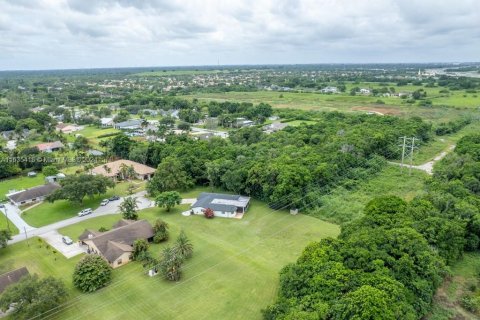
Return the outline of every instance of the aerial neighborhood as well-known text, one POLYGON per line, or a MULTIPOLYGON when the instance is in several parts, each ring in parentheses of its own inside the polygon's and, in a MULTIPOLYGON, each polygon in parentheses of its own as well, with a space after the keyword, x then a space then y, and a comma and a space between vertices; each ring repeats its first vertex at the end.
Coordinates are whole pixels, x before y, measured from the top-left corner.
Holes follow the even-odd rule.
POLYGON ((445 56, 447 61, 458 61, 456 52, 470 51, 460 61, 478 61, 478 5, 472 1, 414 3, 405 1, 256 1, 248 4, 241 1, 205 1, 28 1, 2 1, 0 9, 0 319, 108 319, 415 320, 480 319, 480 62, 428 62, 445 56), (304 64, 324 58, 326 63, 304 64), (224 59, 238 64, 222 65, 224 59))

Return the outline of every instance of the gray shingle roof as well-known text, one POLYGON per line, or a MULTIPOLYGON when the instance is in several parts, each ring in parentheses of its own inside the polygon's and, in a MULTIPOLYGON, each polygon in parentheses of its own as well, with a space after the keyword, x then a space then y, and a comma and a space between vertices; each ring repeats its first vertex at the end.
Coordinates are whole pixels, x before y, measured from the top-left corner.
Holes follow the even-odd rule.
POLYGON ((47 184, 35 187, 22 191, 6 196, 12 201, 18 203, 20 203, 24 201, 28 201, 34 199, 47 196, 60 187, 58 184, 54 183, 47 183, 47 184))
POLYGON ((6 273, 2 275, 0 275, 0 294, 10 285, 18 282, 22 278, 27 275, 29 275, 29 273, 26 267, 23 267, 6 273))
POLYGON ((198 207, 205 208, 209 208, 215 211, 232 212, 236 211, 238 207, 239 208, 243 208, 247 207, 251 198, 238 195, 234 195, 214 193, 207 193, 205 192, 200 194, 195 203, 191 207, 193 208, 198 207))
POLYGON ((115 259, 125 252, 131 252, 133 243, 136 239, 148 239, 153 237, 154 233, 153 228, 147 220, 132 221, 126 220, 121 220, 115 224, 113 229, 106 232, 104 232, 88 237, 90 231, 86 230, 81 236, 84 240, 92 241, 98 249, 104 258, 111 262, 115 261, 115 259))

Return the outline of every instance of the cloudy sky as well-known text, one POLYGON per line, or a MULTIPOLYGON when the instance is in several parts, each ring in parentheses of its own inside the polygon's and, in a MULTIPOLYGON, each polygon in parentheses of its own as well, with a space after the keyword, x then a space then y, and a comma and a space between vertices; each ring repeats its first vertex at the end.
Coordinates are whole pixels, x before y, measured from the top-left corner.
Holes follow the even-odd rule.
POLYGON ((236 64, 317 63, 465 61, 480 61, 480 3, 476 0, 222 0, 0 0, 0 70, 156 66, 236 64))

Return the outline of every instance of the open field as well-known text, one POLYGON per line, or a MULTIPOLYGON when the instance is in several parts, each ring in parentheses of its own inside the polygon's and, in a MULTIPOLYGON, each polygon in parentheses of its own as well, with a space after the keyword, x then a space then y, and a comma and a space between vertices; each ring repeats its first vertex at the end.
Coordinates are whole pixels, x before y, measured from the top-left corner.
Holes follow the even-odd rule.
MULTIPOLYGON (((355 96, 351 96, 346 93, 334 95, 310 93, 277 92, 267 91, 258 91, 254 92, 200 93, 184 96, 191 99, 196 98, 202 101, 208 101, 212 100, 221 101, 229 101, 250 102, 256 104, 262 102, 268 103, 277 108, 291 108, 305 110, 330 111, 359 112, 364 113, 370 111, 379 112, 383 114, 397 115, 405 117, 414 116, 419 116, 426 120, 430 120, 437 123, 448 121, 459 117, 466 114, 479 113, 478 108, 480 105, 480 98, 474 98, 472 94, 465 97, 460 94, 453 95, 449 97, 427 97, 433 101, 433 107, 425 107, 406 104, 404 99, 389 97, 355 96), (384 104, 377 103, 378 100, 382 100, 384 104), (447 105, 451 107, 445 107, 447 105)), ((435 88, 438 93, 439 88, 435 88)))
POLYGON ((463 295, 469 292, 469 287, 473 286, 478 287, 480 264, 480 253, 468 253, 464 255, 465 256, 452 266, 451 270, 452 276, 447 278, 437 292, 434 301, 434 306, 432 314, 426 319, 433 320, 464 319, 478 319, 478 318, 460 306, 460 301, 463 295))
POLYGON ((88 139, 89 143, 93 148, 97 149, 101 148, 99 146, 99 142, 103 139, 108 139, 106 138, 99 138, 100 135, 110 134, 113 133, 120 132, 120 130, 112 128, 98 128, 94 126, 87 126, 82 130, 80 130, 67 135, 67 140, 72 143, 75 139, 75 135, 77 134, 81 134, 88 139))
POLYGON ((424 179, 428 176, 425 172, 417 170, 413 170, 410 176, 405 168, 402 174, 400 167, 389 165, 371 179, 361 183, 352 190, 348 190, 344 188, 337 188, 330 194, 321 197, 320 201, 323 206, 310 215, 329 221, 340 224, 347 223, 362 216, 365 205, 373 198, 380 195, 396 195, 408 201, 413 199, 417 195, 424 193, 424 179))
MULTIPOLYGON (((100 203, 103 199, 108 198, 113 195, 123 196, 127 195, 128 182, 123 182, 116 185, 114 189, 109 189, 105 195, 96 196, 92 198, 86 197, 81 205, 75 205, 65 200, 58 200, 53 203, 45 202, 27 211, 22 214, 23 219, 30 225, 36 227, 40 227, 62 220, 76 216, 78 212, 85 208, 90 208, 94 209, 98 207, 100 203)), ((145 186, 145 182, 143 182, 134 185, 137 187, 133 192, 138 192, 144 190, 145 186)))
MULTIPOLYGON (((175 283, 165 281, 159 277, 150 278, 145 275, 140 264, 134 262, 115 270, 112 284, 96 293, 90 294, 81 294, 71 287, 71 276, 74 266, 79 257, 67 260, 59 256, 55 262, 52 253, 47 253, 46 249, 39 249, 35 239, 31 239, 31 248, 27 247, 25 242, 13 245, 0 252, 0 267, 5 270, 24 265, 31 265, 30 270, 43 276, 52 275, 62 278, 68 285, 72 300, 50 318, 57 319, 160 319, 255 319, 261 319, 260 310, 272 302, 276 294, 278 283, 278 272, 286 263, 295 261, 305 245, 312 241, 330 236, 335 237, 339 232, 339 227, 305 215, 291 216, 286 211, 274 212, 262 203, 254 201, 243 220, 217 218, 208 220, 200 216, 183 217, 180 213, 188 207, 181 205, 167 214, 163 209, 153 208, 141 211, 139 216, 153 222, 156 218, 163 218, 170 226, 170 240, 165 244, 151 246, 151 253, 157 257, 164 246, 171 245, 181 229, 185 230, 194 245, 194 256, 184 264, 182 280, 175 283)), ((75 239, 86 228, 110 227, 119 218, 119 214, 91 219, 59 230, 75 239)))

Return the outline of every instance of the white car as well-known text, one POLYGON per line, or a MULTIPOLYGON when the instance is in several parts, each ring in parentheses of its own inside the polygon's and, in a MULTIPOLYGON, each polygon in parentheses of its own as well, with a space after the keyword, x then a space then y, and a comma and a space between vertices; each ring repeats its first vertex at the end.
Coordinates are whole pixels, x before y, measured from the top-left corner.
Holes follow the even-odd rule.
POLYGON ((86 208, 88 209, 85 209, 79 212, 78 215, 79 217, 87 215, 92 213, 93 212, 91 208, 86 208))
POLYGON ((104 199, 100 204, 101 206, 105 206, 109 203, 109 199, 104 199))
POLYGON ((62 242, 67 245, 72 245, 73 243, 72 239, 70 237, 66 236, 62 236, 62 242))

